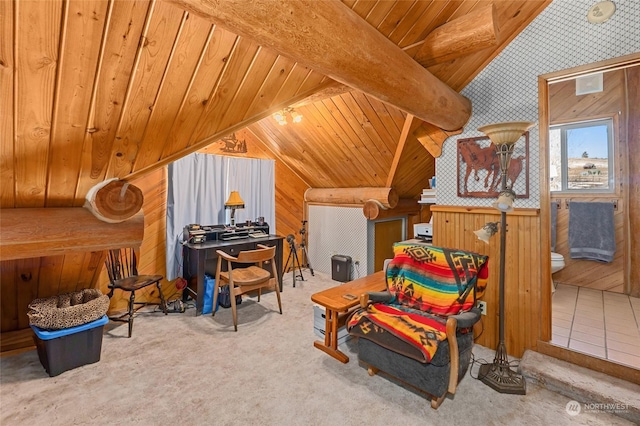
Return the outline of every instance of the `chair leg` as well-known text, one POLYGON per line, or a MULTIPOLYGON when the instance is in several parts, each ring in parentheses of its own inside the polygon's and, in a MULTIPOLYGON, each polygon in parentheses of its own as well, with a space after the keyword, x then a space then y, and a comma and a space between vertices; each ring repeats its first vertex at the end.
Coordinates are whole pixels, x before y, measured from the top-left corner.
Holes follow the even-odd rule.
MULTIPOLYGON (((271 260, 272 270, 271 274, 272 278, 275 292, 276 292, 279 309, 280 314, 282 314, 281 298, 280 293, 280 287, 279 283, 278 276, 275 264, 275 262, 273 259, 271 260)), ((295 281, 294 283, 294 288, 295 286, 295 281)), ((294 275, 295 277, 295 272, 294 275)))
POLYGON ((131 291, 129 304, 129 308, 128 329, 128 337, 130 338, 132 335, 133 323, 134 315, 135 293, 135 291, 131 291))
POLYGON ((232 282, 228 283, 229 287, 230 297, 232 312, 234 327, 234 329, 237 333, 237 311, 235 297, 234 287, 232 282))
POLYGON ((275 280, 275 289, 278 303, 279 309, 279 313, 282 314, 281 298, 279 288, 279 284, 277 280, 275 280))
POLYGON ((216 310, 219 303, 219 289, 224 286, 220 285, 221 276, 221 272, 222 258, 218 258, 217 261, 216 271, 214 279, 213 299, 212 312, 212 317, 215 316, 216 310))
POLYGON ((445 394, 438 398, 432 398, 431 402, 431 406, 433 409, 437 409, 439 407, 446 397, 447 393, 445 391, 445 394))
POLYGON ((210 315, 215 316, 216 312, 216 307, 218 306, 219 302, 219 289, 220 287, 218 282, 219 278, 219 276, 215 279, 213 293, 212 314, 210 315))
POLYGON ((159 292, 161 303, 161 307, 165 315, 167 315, 168 314, 166 301, 164 297, 163 292, 161 287, 160 282, 156 282, 156 286, 159 292))

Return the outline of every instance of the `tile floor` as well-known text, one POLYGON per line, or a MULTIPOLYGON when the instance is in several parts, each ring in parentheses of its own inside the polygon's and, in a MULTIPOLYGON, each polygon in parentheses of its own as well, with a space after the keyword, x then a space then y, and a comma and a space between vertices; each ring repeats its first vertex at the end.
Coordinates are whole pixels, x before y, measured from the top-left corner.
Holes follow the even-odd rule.
POLYGON ((552 299, 552 339, 551 343, 577 351, 608 360, 640 369, 640 299, 617 293, 606 292, 563 284, 558 284, 552 299))

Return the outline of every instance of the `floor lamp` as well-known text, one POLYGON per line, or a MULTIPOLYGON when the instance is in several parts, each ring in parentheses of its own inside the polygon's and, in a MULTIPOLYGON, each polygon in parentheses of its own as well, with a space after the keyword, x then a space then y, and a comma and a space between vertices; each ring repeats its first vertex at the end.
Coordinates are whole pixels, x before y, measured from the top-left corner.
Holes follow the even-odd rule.
MULTIPOLYGON (((516 141, 535 124, 530 122, 507 122, 483 126, 477 129, 486 134, 495 146, 500 165, 501 177, 501 189, 498 200, 492 205, 501 212, 500 231, 500 261, 499 284, 499 340, 493 363, 481 365, 478 375, 482 382, 501 393, 526 395, 526 384, 523 376, 515 372, 510 368, 505 344, 505 306, 504 293, 505 281, 506 237, 507 228, 506 213, 513 210, 513 205, 516 195, 512 188, 507 187, 507 174, 510 161, 516 141)), ((498 222, 489 222, 481 229, 475 232, 479 239, 487 243, 490 237, 498 231, 498 222)))

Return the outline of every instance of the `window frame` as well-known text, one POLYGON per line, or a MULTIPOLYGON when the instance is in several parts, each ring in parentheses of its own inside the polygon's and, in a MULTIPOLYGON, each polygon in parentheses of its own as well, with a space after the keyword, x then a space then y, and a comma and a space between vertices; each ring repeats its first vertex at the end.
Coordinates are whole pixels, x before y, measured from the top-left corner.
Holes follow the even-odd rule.
MULTIPOLYGON (((560 141, 561 159, 562 177, 560 190, 549 190, 553 194, 608 194, 615 193, 615 163, 614 159, 615 151, 614 119, 610 117, 597 119, 577 121, 553 125, 549 125, 549 141, 551 138, 551 131, 560 129, 560 141), (608 188, 588 188, 580 189, 568 188, 568 181, 569 177, 568 170, 568 160, 567 131, 577 129, 602 125, 606 126, 607 132, 607 141, 608 145, 607 149, 608 159, 608 188)), ((549 153, 549 161, 551 161, 551 156, 549 153)))

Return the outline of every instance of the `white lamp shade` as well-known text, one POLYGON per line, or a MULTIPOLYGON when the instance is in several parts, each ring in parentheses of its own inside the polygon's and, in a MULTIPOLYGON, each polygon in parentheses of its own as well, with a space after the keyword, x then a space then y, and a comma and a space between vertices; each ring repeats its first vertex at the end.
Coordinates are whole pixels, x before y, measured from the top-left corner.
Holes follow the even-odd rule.
POLYGON ((478 239, 488 244, 491 237, 498 232, 498 222, 487 222, 481 229, 474 231, 474 233, 478 239))
POLYGON ((488 244, 490 239, 492 235, 488 231, 483 228, 478 230, 474 231, 474 233, 477 237, 480 240, 488 244))
POLYGON ((479 131, 485 133, 495 145, 504 145, 502 144, 512 145, 521 137, 523 133, 527 131, 536 124, 532 122, 505 122, 503 123, 499 123, 487 125, 478 128, 479 131))
POLYGON ((515 194, 512 190, 508 189, 501 192, 497 201, 493 203, 493 207, 503 212, 508 212, 513 211, 513 203, 515 199, 515 194))

